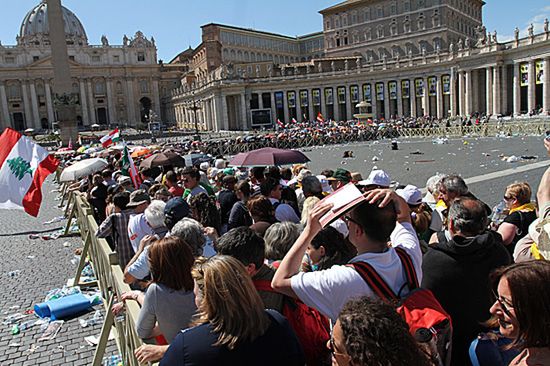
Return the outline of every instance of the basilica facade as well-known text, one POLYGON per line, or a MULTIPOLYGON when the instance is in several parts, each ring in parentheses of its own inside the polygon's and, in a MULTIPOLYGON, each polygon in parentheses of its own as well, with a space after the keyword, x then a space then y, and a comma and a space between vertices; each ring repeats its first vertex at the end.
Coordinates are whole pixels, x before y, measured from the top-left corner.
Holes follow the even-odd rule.
MULTIPOLYGON (((124 36, 120 44, 111 44, 106 36, 102 37, 98 45, 90 44, 84 28, 77 16, 68 9, 63 6, 63 14, 74 93, 78 96, 77 121, 79 126, 87 127, 94 124, 136 127, 149 121, 152 110, 159 120, 169 114, 170 91, 180 85, 181 67, 177 65, 165 65, 157 61, 157 51, 154 38, 148 38, 138 30, 132 37, 124 36)), ((27 13, 22 22, 15 45, 0 45, 0 128, 11 127, 20 130, 31 128, 38 130, 45 130, 51 128, 56 119, 52 96, 55 92, 49 35, 49 27, 46 3, 43 1, 27 13)))
POLYGON ((184 51, 173 60, 173 64, 185 64, 186 70, 181 85, 171 93, 172 118, 183 128, 199 128, 205 130, 247 130, 252 128, 273 126, 277 120, 287 123, 293 120, 314 120, 320 113, 325 119, 350 120, 358 111, 357 104, 362 101, 370 103, 374 117, 387 119, 397 116, 429 116, 440 117, 470 116, 476 113, 492 116, 550 112, 550 35, 547 19, 541 33, 536 34, 531 25, 525 33, 515 29, 513 40, 501 41, 496 32, 488 32, 482 24, 483 0, 348 0, 320 12, 323 16, 323 32, 296 38, 252 30, 221 25, 207 25, 202 28, 203 42, 197 48, 184 51), (307 48, 299 43, 305 39, 315 46, 307 48), (284 43, 295 47, 285 48, 284 43))

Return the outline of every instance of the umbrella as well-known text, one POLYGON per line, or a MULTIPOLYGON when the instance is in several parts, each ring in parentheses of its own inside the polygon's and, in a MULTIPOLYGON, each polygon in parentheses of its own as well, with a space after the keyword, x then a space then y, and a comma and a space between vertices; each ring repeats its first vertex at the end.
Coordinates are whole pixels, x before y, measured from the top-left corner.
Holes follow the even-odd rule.
POLYGON ((199 165, 203 162, 210 162, 212 159, 212 157, 206 154, 198 153, 192 153, 194 154, 190 154, 183 156, 183 157, 185 161, 185 166, 194 166, 199 165))
POLYGON ((183 167, 181 166, 185 166, 185 160, 179 155, 175 153, 170 151, 165 151, 167 152, 158 153, 151 156, 143 160, 140 165, 140 168, 149 168, 159 166, 164 166, 169 165, 183 167))
POLYGON ((147 148, 143 147, 135 148, 131 155, 132 158, 135 158, 143 156, 148 154, 152 151, 147 148))
POLYGON ((263 148, 260 149, 238 154, 231 160, 230 165, 235 166, 277 166, 304 163, 308 162, 311 160, 300 151, 271 148, 263 148))
POLYGON ((73 181, 97 172, 104 168, 109 164, 106 160, 99 158, 92 158, 90 159, 82 160, 64 169, 61 174, 60 179, 61 182, 73 181))

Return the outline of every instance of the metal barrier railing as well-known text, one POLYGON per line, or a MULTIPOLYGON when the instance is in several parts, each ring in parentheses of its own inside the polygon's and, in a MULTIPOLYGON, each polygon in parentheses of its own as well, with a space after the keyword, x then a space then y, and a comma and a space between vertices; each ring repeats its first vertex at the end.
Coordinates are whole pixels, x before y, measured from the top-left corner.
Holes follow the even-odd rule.
MULTIPOLYGON (((68 197, 67 210, 68 220, 65 232, 67 233, 72 224, 73 218, 76 219, 84 245, 74 281, 74 285, 80 285, 80 276, 88 257, 92 266, 103 301, 104 308, 106 313, 92 365, 100 366, 104 357, 110 332, 113 331, 119 352, 125 366, 136 366, 140 365, 133 352, 144 343, 138 336, 136 330, 136 324, 140 310, 138 304, 132 301, 126 302, 125 312, 115 319, 111 309, 118 299, 125 292, 130 291, 130 287, 123 282, 123 272, 119 265, 116 253, 112 251, 105 239, 100 239, 95 236, 98 226, 92 214, 92 209, 82 193, 76 192, 67 193, 68 197)), ((81 285, 91 285, 87 283, 81 285)))

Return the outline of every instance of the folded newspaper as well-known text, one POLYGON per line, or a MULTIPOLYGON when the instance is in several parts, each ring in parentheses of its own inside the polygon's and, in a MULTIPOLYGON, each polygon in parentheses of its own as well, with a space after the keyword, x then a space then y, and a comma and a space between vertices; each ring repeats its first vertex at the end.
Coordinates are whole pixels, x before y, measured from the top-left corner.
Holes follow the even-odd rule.
POLYGON ((356 206, 366 200, 362 192, 352 183, 349 183, 342 187, 319 202, 318 205, 329 203, 333 203, 333 206, 326 214, 321 217, 320 222, 323 227, 325 227, 356 206))

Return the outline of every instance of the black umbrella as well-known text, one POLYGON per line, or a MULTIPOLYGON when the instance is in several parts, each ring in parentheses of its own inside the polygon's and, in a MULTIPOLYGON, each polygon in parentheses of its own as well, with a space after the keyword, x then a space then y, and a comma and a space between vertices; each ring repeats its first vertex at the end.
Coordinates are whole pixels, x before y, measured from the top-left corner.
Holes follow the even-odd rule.
POLYGON ((182 167, 186 165, 183 157, 175 153, 170 151, 165 152, 157 153, 143 160, 140 165, 140 168, 150 168, 160 166, 164 166, 169 165, 173 166, 182 167))

